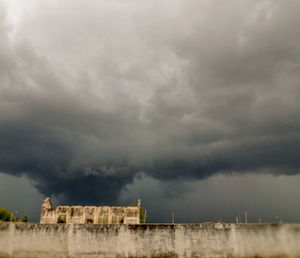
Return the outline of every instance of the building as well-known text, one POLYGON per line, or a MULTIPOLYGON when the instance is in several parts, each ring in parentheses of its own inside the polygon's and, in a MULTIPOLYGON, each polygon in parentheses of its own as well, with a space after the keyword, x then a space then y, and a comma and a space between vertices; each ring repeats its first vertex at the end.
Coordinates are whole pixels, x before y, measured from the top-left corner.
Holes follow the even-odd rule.
POLYGON ((83 224, 87 223, 98 224, 140 224, 140 207, 141 203, 139 198, 136 206, 62 206, 52 207, 51 201, 50 197, 47 197, 42 204, 40 222, 42 224, 70 223, 74 223, 83 224))

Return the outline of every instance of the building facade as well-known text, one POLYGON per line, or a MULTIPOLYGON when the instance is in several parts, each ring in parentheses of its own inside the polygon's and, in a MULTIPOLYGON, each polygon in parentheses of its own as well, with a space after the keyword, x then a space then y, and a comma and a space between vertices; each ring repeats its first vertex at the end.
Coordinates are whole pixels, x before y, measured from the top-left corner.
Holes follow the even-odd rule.
POLYGON ((85 224, 85 223, 100 224, 140 224, 140 207, 141 203, 139 199, 136 206, 62 206, 52 207, 51 201, 50 197, 47 197, 42 204, 40 222, 42 224, 70 223, 85 224))

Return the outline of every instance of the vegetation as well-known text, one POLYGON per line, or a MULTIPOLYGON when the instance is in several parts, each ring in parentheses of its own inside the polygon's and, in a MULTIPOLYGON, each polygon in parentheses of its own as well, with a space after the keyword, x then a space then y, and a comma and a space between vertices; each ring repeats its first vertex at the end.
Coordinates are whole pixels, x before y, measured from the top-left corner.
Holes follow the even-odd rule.
POLYGON ((146 223, 146 211, 142 206, 140 209, 140 222, 142 223, 146 223))
POLYGON ((28 223, 28 217, 26 215, 22 217, 21 220, 21 221, 26 223, 27 221, 28 223))
POLYGON ((8 222, 10 221, 15 222, 19 221, 24 222, 28 222, 28 217, 26 216, 22 216, 24 217, 20 218, 15 217, 13 213, 7 209, 5 208, 0 208, 0 222, 8 222))
POLYGON ((8 210, 4 208, 0 208, 0 221, 16 221, 16 219, 14 215, 8 210))
MULTIPOLYGON (((147 220, 146 215, 147 217, 147 212, 144 207, 140 207, 140 222, 142 223, 146 223, 146 218, 147 220)), ((138 203, 134 202, 129 205, 131 206, 137 206, 137 204, 138 203)))

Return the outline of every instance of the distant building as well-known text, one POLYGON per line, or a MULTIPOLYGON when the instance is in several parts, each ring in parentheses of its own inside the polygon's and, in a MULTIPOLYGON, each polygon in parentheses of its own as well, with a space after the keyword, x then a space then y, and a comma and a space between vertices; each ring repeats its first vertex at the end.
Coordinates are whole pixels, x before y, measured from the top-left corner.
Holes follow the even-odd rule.
POLYGON ((76 223, 83 224, 87 223, 98 224, 140 224, 140 207, 141 203, 138 198, 137 206, 58 206, 54 208, 51 203, 50 197, 47 197, 42 204, 40 222, 41 224, 72 223, 76 223))

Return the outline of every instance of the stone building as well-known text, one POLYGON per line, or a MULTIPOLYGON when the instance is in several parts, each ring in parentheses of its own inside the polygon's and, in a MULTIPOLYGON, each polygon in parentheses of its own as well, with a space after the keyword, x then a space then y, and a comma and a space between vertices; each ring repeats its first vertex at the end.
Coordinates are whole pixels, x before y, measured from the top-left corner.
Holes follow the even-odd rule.
POLYGON ((140 207, 141 203, 138 198, 137 206, 62 206, 52 207, 50 197, 47 197, 42 204, 40 222, 41 224, 72 223, 76 223, 83 224, 87 223, 98 224, 140 224, 140 207))

